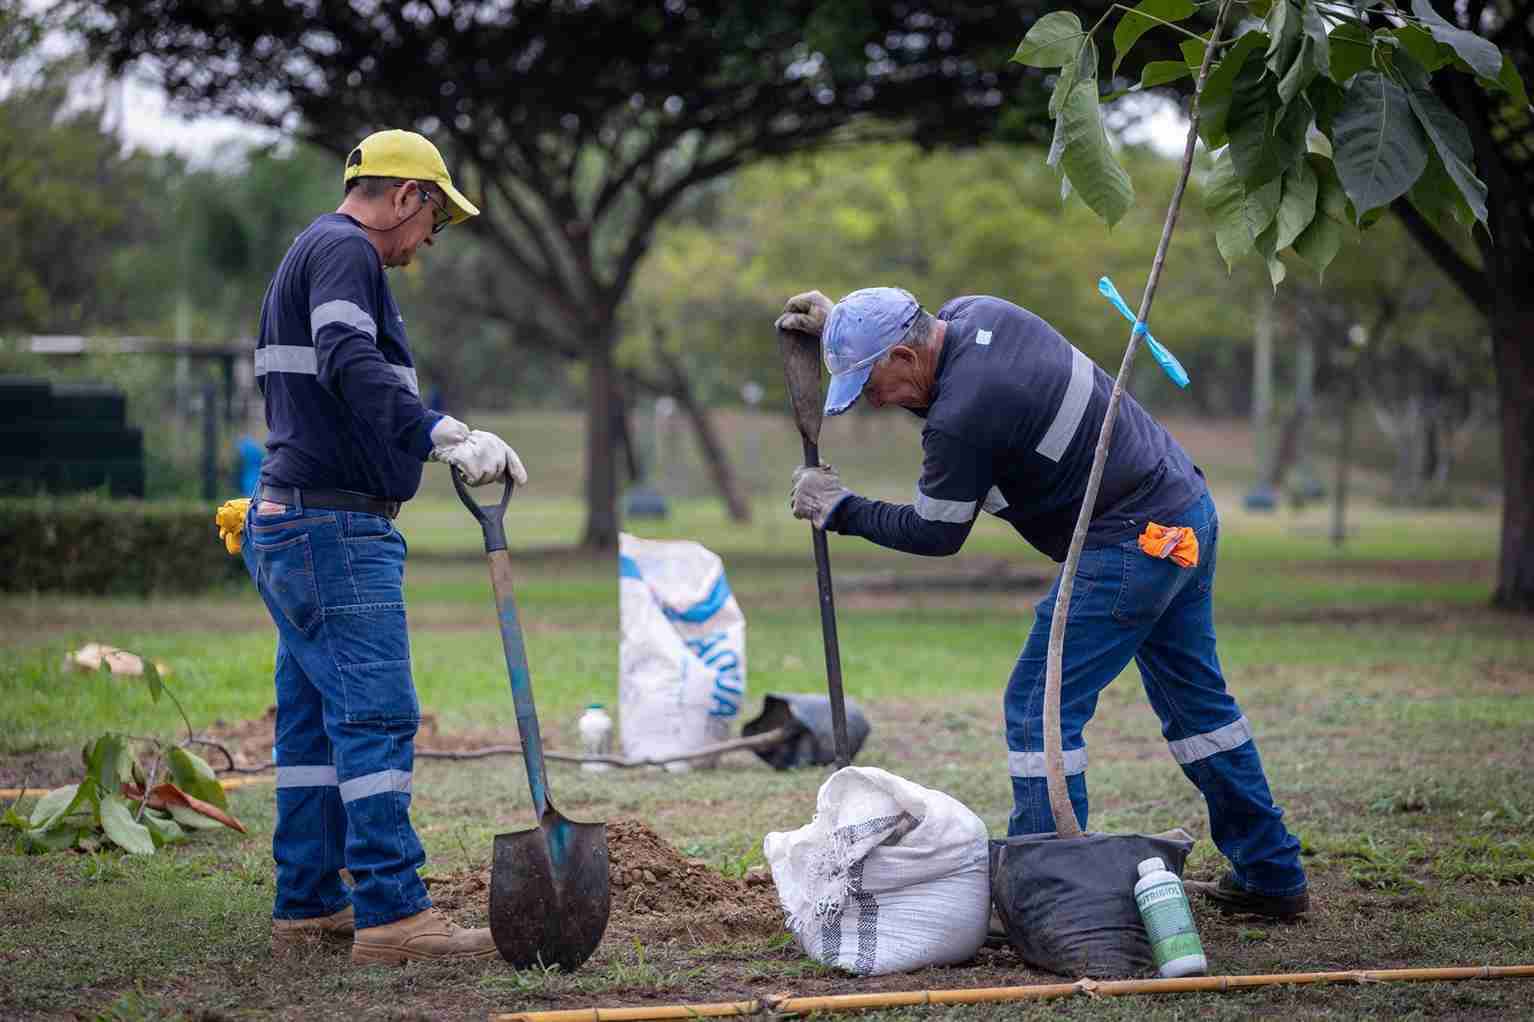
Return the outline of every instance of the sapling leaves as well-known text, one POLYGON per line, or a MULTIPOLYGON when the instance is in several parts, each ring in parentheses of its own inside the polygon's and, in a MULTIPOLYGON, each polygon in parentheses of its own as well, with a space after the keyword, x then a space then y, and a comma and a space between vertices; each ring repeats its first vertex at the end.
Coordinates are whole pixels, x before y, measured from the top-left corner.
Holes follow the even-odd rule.
POLYGON ((1344 103, 1335 120, 1333 134, 1334 156, 1338 173, 1350 199, 1361 215, 1385 205, 1409 191, 1427 165, 1428 142, 1412 111, 1405 90, 1378 71, 1368 70, 1355 75, 1346 89, 1344 103))
POLYGON ((205 760, 178 746, 169 749, 168 760, 175 786, 187 794, 223 809, 228 807, 227 795, 209 764, 205 760))
POLYGON ((108 838, 129 854, 152 854, 156 847, 148 828, 135 821, 126 801, 119 794, 104 794, 100 802, 100 817, 102 827, 108 838))
POLYGON ((1045 69, 1062 67, 1075 58, 1085 34, 1079 19, 1075 14, 1057 11, 1045 15, 1034 23, 1011 59, 1017 63, 1045 69))
POLYGON ((1311 222, 1316 213, 1318 182, 1315 174, 1307 160, 1299 160, 1282 177, 1282 194, 1274 225, 1276 229, 1275 250, 1281 251, 1289 247, 1311 222))
POLYGON ((1412 13, 1422 21, 1434 39, 1451 47, 1458 56, 1479 76, 1495 80, 1500 76, 1503 64, 1502 54, 1495 44, 1470 31, 1458 28, 1439 15, 1429 0, 1412 0, 1412 13))
POLYGON ((1113 43, 1115 54, 1112 73, 1117 74, 1119 66, 1138 40, 1147 32, 1164 22, 1176 23, 1192 16, 1196 9, 1193 0, 1144 0, 1122 16, 1113 32, 1113 43))
MULTIPOLYGON (((1267 45, 1268 37, 1264 32, 1252 31, 1241 36, 1229 47, 1216 65, 1211 68, 1200 97, 1200 137, 1211 150, 1228 143, 1227 123, 1232 107, 1235 84, 1249 56, 1254 50, 1267 45)), ((1191 68, 1196 72, 1202 61, 1203 45, 1190 40, 1183 44, 1183 52, 1191 68)))
POLYGON ((1076 194, 1111 227, 1118 222, 1133 204, 1133 189, 1128 175, 1115 159, 1101 119, 1096 80, 1092 78, 1077 82, 1058 114, 1052 157, 1058 153, 1057 163, 1069 177, 1076 194))
POLYGON ((1431 90, 1430 78, 1425 70, 1412 64, 1408 58, 1398 61, 1407 85, 1406 93, 1408 102, 1449 179, 1458 190, 1475 219, 1483 223, 1487 220, 1487 187, 1475 174, 1472 168, 1474 157, 1473 145, 1467 128, 1431 90))
POLYGON ((1373 67, 1373 36, 1367 29, 1355 22, 1344 21, 1329 33, 1330 77, 1337 85, 1344 85, 1355 73, 1373 67))

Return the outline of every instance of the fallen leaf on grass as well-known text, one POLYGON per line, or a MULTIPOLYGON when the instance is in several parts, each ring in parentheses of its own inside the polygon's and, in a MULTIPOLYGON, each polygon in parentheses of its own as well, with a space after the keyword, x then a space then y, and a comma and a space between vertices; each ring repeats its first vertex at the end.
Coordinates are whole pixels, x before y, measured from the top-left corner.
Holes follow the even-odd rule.
MULTIPOLYGON (((172 810, 177 807, 188 809, 214 820, 241 833, 248 833, 240 821, 220 808, 186 793, 170 783, 160 783, 150 790, 148 804, 152 809, 172 810)), ((122 795, 135 801, 142 801, 144 797, 143 788, 137 784, 125 782, 122 786, 122 795)))

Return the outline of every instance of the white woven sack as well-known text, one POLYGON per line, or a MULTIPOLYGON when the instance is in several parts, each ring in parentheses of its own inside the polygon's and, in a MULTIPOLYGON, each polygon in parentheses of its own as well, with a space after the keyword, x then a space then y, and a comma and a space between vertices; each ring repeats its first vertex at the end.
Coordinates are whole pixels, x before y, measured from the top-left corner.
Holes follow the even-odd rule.
POLYGON ((974 956, 986 937, 990 910, 988 835, 983 821, 956 799, 877 768, 847 767, 833 774, 819 789, 815 819, 797 831, 768 833, 763 847, 789 927, 804 952, 817 961, 860 975, 875 975, 965 961, 974 956))
MULTIPOLYGON (((744 616, 727 582, 720 558, 696 542, 644 540, 623 532, 619 550, 620 617, 619 702, 622 752, 628 758, 659 758, 686 753, 727 738, 745 700, 746 680, 744 616)), ((672 764, 670 769, 686 769, 685 764, 672 764)))

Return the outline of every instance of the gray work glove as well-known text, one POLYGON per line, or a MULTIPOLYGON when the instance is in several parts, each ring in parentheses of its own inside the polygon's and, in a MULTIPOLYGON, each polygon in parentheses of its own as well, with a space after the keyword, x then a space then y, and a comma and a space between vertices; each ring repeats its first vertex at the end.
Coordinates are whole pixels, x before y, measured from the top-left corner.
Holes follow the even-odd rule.
POLYGON ((790 495, 790 507, 794 516, 801 519, 809 520, 815 527, 823 530, 838 506, 853 494, 841 484, 837 471, 829 465, 823 465, 817 468, 799 467, 794 470, 790 495))
POLYGON ((784 311, 774 323, 777 328, 797 331, 819 339, 833 304, 826 296, 818 291, 810 291, 793 296, 785 304, 784 311))
POLYGON ((480 430, 472 430, 456 419, 445 415, 431 430, 432 451, 429 456, 432 460, 443 462, 458 470, 468 485, 479 486, 509 478, 519 486, 526 486, 527 473, 517 453, 495 434, 480 430))

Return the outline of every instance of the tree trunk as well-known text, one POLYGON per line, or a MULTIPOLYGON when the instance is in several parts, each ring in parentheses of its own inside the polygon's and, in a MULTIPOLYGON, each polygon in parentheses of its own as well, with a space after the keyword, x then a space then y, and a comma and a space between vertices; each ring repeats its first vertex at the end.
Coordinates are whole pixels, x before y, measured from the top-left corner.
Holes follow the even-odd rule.
POLYGON ((616 386, 611 342, 593 347, 587 359, 587 401, 586 418, 587 440, 587 517, 581 545, 591 551, 615 550, 618 544, 617 479, 615 414, 616 386))
POLYGON ((1534 324, 1522 303, 1521 293, 1500 292, 1492 316, 1494 357, 1499 391, 1503 482, 1503 500, 1498 581, 1493 603, 1501 608, 1534 613, 1534 335, 1534 324))
POLYGON ((703 450, 706 462, 733 521, 744 523, 751 520, 750 506, 741 489, 712 419, 706 408, 698 402, 683 369, 675 357, 658 344, 656 352, 672 379, 674 395, 688 416, 703 450))

